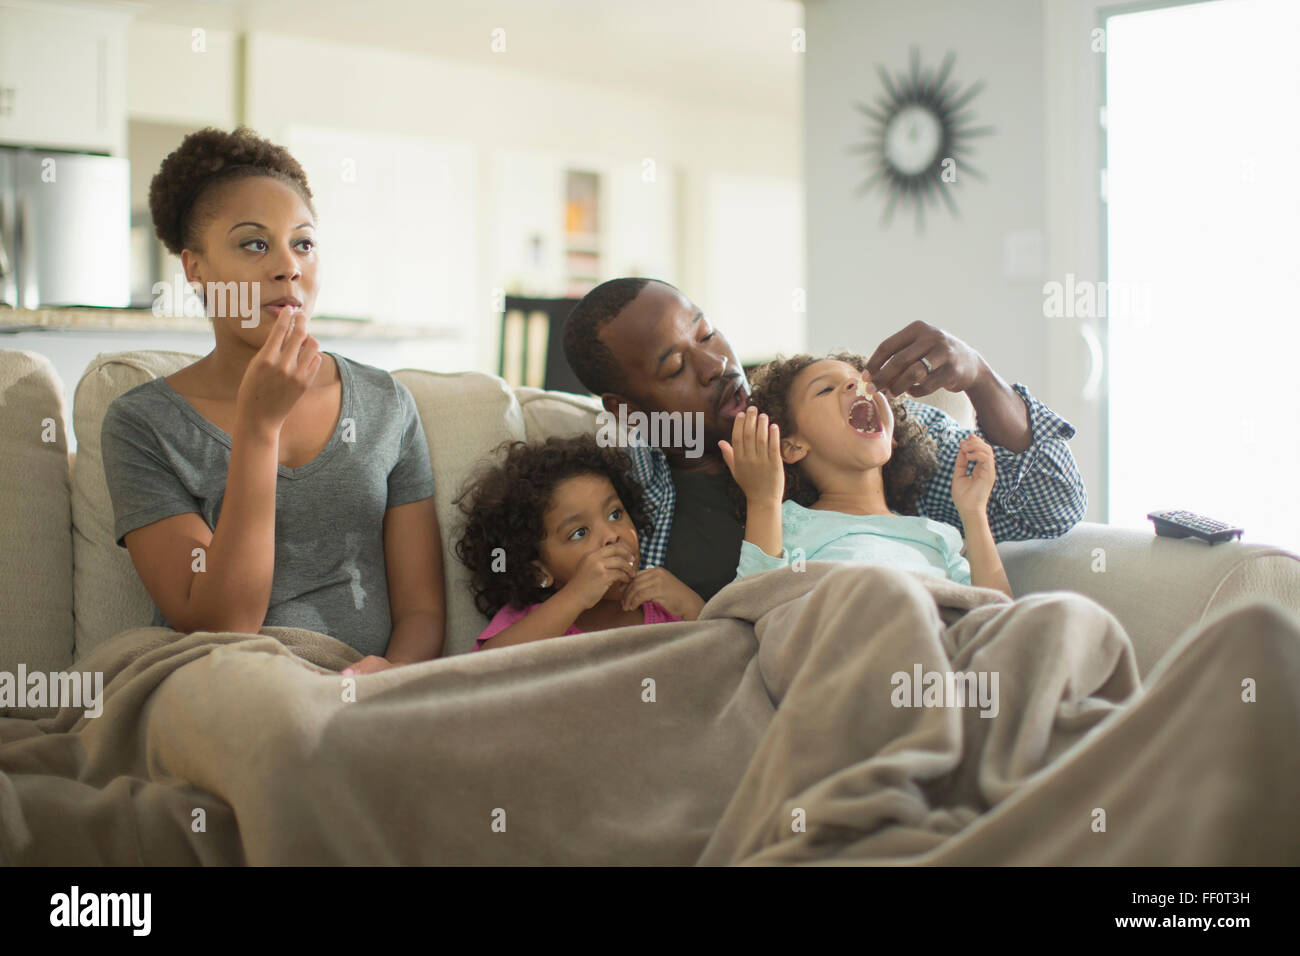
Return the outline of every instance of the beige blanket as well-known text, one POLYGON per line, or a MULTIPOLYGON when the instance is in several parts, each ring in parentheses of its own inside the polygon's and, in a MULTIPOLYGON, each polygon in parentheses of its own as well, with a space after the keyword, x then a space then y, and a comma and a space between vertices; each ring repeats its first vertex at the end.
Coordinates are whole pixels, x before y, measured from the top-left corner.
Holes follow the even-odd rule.
POLYGON ((1266 601, 1246 605, 1180 641, 1141 687, 1130 642, 1112 615, 1070 591, 1030 595, 1013 604, 998 593, 886 568, 812 563, 804 572, 772 571, 731 585, 710 601, 700 622, 628 628, 449 658, 349 680, 332 673, 358 656, 342 643, 308 632, 276 628, 261 637, 142 629, 118 635, 79 665, 105 672, 104 714, 92 720, 71 709, 41 721, 0 719, 0 863, 297 864, 348 863, 535 864, 925 863, 954 864, 1297 864, 1300 853, 1300 620, 1266 601), (935 688, 950 671, 984 675, 983 702, 947 700, 935 688))

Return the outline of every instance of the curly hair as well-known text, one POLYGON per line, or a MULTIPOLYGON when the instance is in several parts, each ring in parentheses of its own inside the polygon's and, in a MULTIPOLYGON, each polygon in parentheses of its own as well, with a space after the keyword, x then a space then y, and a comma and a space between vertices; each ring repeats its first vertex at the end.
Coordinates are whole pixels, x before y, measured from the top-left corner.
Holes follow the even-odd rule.
POLYGON ((179 255, 184 248, 197 249, 200 227, 212 213, 215 186, 251 176, 269 176, 295 189, 315 216, 311 193, 304 170, 286 149, 260 137, 250 129, 241 126, 231 132, 209 127, 188 134, 178 148, 164 159, 150 186, 149 203, 156 234, 170 252, 179 255))
POLYGON ((599 446, 594 434, 569 437, 551 437, 541 443, 505 442, 493 453, 504 460, 487 466, 468 479, 456 501, 466 521, 454 551, 471 573, 471 587, 478 610, 489 617, 505 606, 520 608, 546 600, 555 590, 539 586, 531 562, 540 558, 540 544, 545 536, 544 515, 559 484, 569 478, 591 474, 608 478, 642 541, 653 531, 649 505, 633 473, 631 458, 620 449, 599 446), (505 573, 493 567, 500 555, 501 548, 505 558, 505 573))
MULTIPOLYGON (((923 424, 911 416, 903 397, 895 396, 889 402, 894 418, 894 447, 890 458, 881 468, 887 507, 900 514, 916 515, 918 502, 927 484, 938 468, 937 445, 923 424)), ((789 358, 780 357, 755 372, 751 384, 750 403, 769 416, 769 420, 777 424, 783 437, 795 435, 794 416, 790 393, 795 378, 806 368, 818 361, 835 360, 844 362, 861 372, 867 372, 867 359, 855 353, 837 352, 822 359, 806 354, 799 354, 789 358)), ((785 498, 810 507, 820 494, 797 464, 785 464, 785 498)), ((738 500, 738 510, 744 515, 743 493, 738 500)))

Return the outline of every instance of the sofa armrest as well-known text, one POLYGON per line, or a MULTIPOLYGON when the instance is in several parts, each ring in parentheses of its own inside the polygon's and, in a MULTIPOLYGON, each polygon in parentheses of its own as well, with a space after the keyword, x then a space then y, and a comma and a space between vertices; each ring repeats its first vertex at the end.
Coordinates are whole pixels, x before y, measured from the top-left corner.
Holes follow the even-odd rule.
MULTIPOLYGON (((71 664, 73 652, 73 535, 67 460, 66 410, 63 385, 51 360, 33 351, 0 349, 0 607, 5 615, 0 626, 0 672, 12 677, 21 665, 30 672, 64 670, 71 664)), ((12 716, 35 716, 37 712, 13 710, 12 716)), ((0 703, 0 715, 9 709, 0 703)))
POLYGON ((1211 546, 1200 540, 1156 537, 1152 531, 1083 521, 1059 538, 1000 543, 998 549, 1015 595, 1052 590, 1070 590, 1087 595, 1109 610, 1121 623, 1134 644, 1140 673, 1145 677, 1152 666, 1187 629, 1201 626, 1241 601, 1266 597, 1300 616, 1300 556, 1275 546, 1234 541, 1211 546))

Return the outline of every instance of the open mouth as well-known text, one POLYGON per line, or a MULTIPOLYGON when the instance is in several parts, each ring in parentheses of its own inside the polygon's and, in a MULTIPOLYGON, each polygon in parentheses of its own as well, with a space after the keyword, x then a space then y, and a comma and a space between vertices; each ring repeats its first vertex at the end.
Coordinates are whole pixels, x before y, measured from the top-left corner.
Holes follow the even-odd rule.
POLYGON ((848 419, 850 426, 864 436, 883 434, 883 423, 874 399, 859 398, 850 407, 848 419))
POLYGON ((718 410, 720 414, 737 414, 744 409, 747 397, 743 388, 737 382, 730 385, 723 391, 718 404, 718 410))

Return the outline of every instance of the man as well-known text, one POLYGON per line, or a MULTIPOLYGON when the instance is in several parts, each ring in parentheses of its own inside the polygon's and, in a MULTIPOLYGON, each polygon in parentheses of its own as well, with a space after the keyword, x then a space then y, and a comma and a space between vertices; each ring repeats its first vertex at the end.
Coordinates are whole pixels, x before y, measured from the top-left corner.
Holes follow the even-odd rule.
MULTIPOLYGON (((725 338, 690 300, 670 284, 644 278, 619 278, 602 283, 583 298, 565 322, 564 352, 576 375, 616 417, 621 403, 631 413, 701 413, 705 453, 691 459, 684 448, 629 447, 637 475, 655 509, 653 535, 641 545, 644 567, 663 566, 707 600, 734 578, 745 529, 735 516, 731 477, 718 449, 718 440, 731 440, 733 419, 747 406, 748 387, 741 364, 725 338)), ((972 347, 937 328, 917 321, 886 339, 868 359, 872 382, 889 396, 924 396, 941 388, 966 392, 975 410, 979 434, 993 446, 998 475, 987 509, 995 541, 1058 537, 1080 521, 1087 508, 1086 491, 1067 443, 1076 430, 1017 383, 1009 387, 972 347)), ((951 478, 961 441, 972 433, 938 408, 909 400, 908 409, 935 438, 940 464, 918 505, 921 515, 963 528, 951 496, 951 478)))

